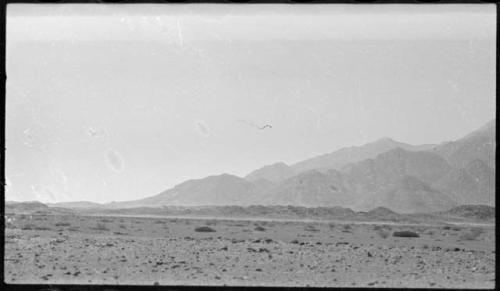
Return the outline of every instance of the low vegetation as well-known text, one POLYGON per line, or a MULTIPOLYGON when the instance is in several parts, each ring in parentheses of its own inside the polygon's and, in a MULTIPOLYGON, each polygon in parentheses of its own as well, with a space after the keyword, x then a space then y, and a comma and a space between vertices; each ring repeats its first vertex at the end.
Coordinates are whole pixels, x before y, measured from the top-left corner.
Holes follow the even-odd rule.
POLYGON ((255 231, 266 231, 266 228, 265 228, 261 226, 256 226, 255 229, 255 231))
POLYGON ((305 225, 307 226, 303 229, 306 231, 315 232, 319 231, 318 229, 313 226, 315 225, 305 225))
POLYGON ((420 235, 418 233, 410 231, 397 231, 393 233, 393 237, 420 237, 420 235))
POLYGON ((21 229, 24 230, 37 230, 41 231, 46 230, 51 230, 51 228, 39 226, 32 224, 28 224, 24 225, 21 229))
POLYGON ((452 226, 446 225, 448 226, 444 226, 443 229, 443 230, 447 230, 460 231, 461 229, 460 227, 452 226))
POLYGON ((109 231, 109 230, 104 224, 98 223, 95 227, 89 228, 91 229, 101 231, 109 231))
POLYGON ((347 233, 351 233, 352 228, 351 225, 346 224, 346 225, 343 226, 343 228, 342 232, 347 233))
POLYGON ((207 226, 201 226, 203 227, 199 227, 195 228, 195 231, 198 232, 215 232, 217 231, 212 228, 207 226))

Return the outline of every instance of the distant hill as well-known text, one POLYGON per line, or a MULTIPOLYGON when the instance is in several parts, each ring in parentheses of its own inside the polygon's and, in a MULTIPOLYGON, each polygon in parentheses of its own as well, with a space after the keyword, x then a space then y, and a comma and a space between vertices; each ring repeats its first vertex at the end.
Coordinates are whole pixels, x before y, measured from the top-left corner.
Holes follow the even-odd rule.
POLYGON ((293 169, 284 163, 280 162, 274 164, 265 166, 254 171, 245 176, 245 179, 253 182, 260 179, 264 179, 272 182, 277 183, 289 178, 295 175, 295 173, 293 169))
POLYGON ((357 215, 358 219, 369 221, 383 221, 387 220, 392 221, 397 221, 401 222, 407 220, 405 216, 395 212, 385 207, 378 207, 366 212, 358 212, 357 215))
POLYGON ((6 209, 25 210, 30 211, 42 209, 47 209, 48 205, 45 204, 37 201, 17 202, 13 201, 8 201, 5 203, 6 209))
POLYGON ((457 217, 470 218, 482 220, 491 220, 495 219, 495 207, 490 206, 486 205, 463 205, 456 207, 449 210, 441 213, 442 215, 457 216, 457 217))
POLYGON ((248 205, 253 203, 259 197, 256 197, 256 186, 252 183, 239 177, 227 174, 211 176, 202 179, 190 180, 182 183, 157 195, 147 198, 138 200, 123 202, 117 202, 107 205, 113 208, 146 207, 160 207, 164 205, 182 205, 186 206, 205 205, 248 205))
POLYGON ((95 202, 83 201, 76 201, 74 202, 66 202, 50 203, 46 204, 51 207, 74 208, 101 208, 106 207, 102 204, 96 203, 95 202))
POLYGON ((367 212, 368 215, 375 217, 385 217, 394 215, 398 215, 399 214, 385 207, 377 207, 367 212))
POLYGON ((68 209, 57 207, 50 207, 43 203, 37 201, 23 202, 18 202, 8 201, 5 205, 5 213, 30 214, 72 214, 72 211, 68 209))
POLYGON ((329 169, 340 169, 347 164, 361 161, 367 159, 371 159, 384 152, 397 148, 401 148, 410 151, 419 151, 431 149, 435 145, 421 145, 415 146, 399 142, 389 138, 383 138, 361 146, 353 146, 340 149, 331 153, 320 155, 307 160, 296 163, 291 166, 296 173, 314 169, 323 171, 329 169))

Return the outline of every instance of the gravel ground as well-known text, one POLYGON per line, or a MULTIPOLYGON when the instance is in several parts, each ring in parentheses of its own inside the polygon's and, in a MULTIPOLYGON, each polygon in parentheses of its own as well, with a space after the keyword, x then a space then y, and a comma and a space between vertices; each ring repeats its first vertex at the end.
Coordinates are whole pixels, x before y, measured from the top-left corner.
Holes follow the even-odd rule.
POLYGON ((210 220, 159 218, 12 215, 6 218, 5 269, 5 283, 79 284, 174 285, 233 285, 367 287, 462 288, 495 288, 495 239, 494 226, 422 226, 320 223, 307 222, 210 220), (414 231, 420 237, 393 237, 394 231, 414 231), (204 227, 213 232, 197 232, 197 227, 204 227))

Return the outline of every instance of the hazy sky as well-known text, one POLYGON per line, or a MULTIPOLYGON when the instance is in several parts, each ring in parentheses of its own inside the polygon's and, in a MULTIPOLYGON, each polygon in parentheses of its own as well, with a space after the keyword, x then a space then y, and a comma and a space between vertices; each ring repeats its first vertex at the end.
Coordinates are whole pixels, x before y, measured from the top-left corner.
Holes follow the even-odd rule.
POLYGON ((186 180, 224 173, 242 176, 261 166, 280 161, 290 164, 346 146, 359 145, 385 136, 411 144, 434 143, 457 139, 495 117, 495 52, 496 14, 494 5, 216 5, 11 5, 7 7, 7 52, 6 173, 7 179, 6 200, 37 200, 45 202, 84 200, 101 202, 137 199, 154 195, 186 180), (272 129, 258 130, 252 124, 272 124, 272 129))

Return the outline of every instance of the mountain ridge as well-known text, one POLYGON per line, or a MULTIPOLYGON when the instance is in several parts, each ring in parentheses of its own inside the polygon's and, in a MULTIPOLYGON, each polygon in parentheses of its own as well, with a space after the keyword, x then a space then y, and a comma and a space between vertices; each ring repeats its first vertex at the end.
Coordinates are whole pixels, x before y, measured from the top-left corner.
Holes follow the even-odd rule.
MULTIPOLYGON (((204 178, 187 180, 171 188, 149 197, 135 200, 100 204, 104 208, 123 208, 148 207, 209 205, 214 206, 239 205, 293 205, 302 207, 337 206, 361 210, 372 208, 375 206, 386 207, 399 212, 426 212, 439 211, 461 204, 479 204, 494 205, 495 194, 494 167, 490 166, 495 157, 495 124, 496 120, 492 120, 476 130, 455 141, 433 145, 413 146, 385 137, 361 146, 343 148, 328 154, 317 156, 290 166, 282 162, 271 164, 252 171, 243 178, 229 174, 212 175, 204 178), (313 165, 322 157, 326 157, 317 168, 307 169, 310 161, 313 165)), ((82 202, 66 202, 58 205, 71 205, 75 208, 93 204, 82 202)))

